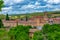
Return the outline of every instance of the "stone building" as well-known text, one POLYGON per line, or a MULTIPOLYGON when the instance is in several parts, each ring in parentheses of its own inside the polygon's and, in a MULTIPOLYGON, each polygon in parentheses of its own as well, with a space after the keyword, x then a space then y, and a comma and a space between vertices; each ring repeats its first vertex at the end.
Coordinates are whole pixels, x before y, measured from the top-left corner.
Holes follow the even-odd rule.
POLYGON ((2 20, 4 25, 4 26, 13 27, 17 26, 17 24, 20 25, 26 25, 24 26, 29 25, 38 27, 36 26, 42 26, 47 23, 51 24, 55 23, 60 24, 60 17, 58 18, 49 18, 47 17, 47 13, 45 11, 44 16, 35 16, 31 17, 28 21, 24 20, 16 19, 18 20, 11 20, 5 21, 7 20, 2 20))

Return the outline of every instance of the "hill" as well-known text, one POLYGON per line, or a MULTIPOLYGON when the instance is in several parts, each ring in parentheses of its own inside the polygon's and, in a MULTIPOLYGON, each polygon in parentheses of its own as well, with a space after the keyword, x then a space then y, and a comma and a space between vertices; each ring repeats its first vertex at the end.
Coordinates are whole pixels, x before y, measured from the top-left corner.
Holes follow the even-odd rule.
MULTIPOLYGON (((11 14, 8 16, 12 19, 21 18, 25 18, 26 16, 30 17, 35 16, 44 16, 44 12, 33 12, 35 13, 31 13, 21 14, 11 14)), ((51 15, 53 16, 51 17, 59 17, 60 15, 60 11, 50 11, 52 12, 47 12, 48 16, 51 15)), ((4 15, 0 14, 0 18, 3 19, 4 19, 6 15, 4 15)))

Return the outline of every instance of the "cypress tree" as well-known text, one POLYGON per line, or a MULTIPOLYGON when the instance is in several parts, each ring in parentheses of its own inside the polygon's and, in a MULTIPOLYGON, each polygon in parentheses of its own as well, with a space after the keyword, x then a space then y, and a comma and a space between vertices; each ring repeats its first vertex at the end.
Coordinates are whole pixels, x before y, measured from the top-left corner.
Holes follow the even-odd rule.
POLYGON ((29 17, 26 13, 26 21, 28 21, 29 17))
POLYGON ((9 20, 9 17, 7 13, 6 16, 6 20, 9 20))
POLYGON ((26 21, 28 21, 28 17, 26 15, 26 21))

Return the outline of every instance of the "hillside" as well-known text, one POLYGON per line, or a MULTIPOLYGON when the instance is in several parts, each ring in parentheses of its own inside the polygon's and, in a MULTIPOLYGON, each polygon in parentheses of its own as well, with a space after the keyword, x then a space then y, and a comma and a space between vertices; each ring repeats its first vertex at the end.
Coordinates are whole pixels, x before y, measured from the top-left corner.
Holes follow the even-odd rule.
MULTIPOLYGON (((12 19, 21 18, 25 18, 26 16, 30 17, 35 16, 44 16, 44 12, 33 12, 35 13, 31 13, 21 14, 11 14, 8 16, 12 19)), ((48 16, 51 15, 53 16, 51 17, 60 17, 60 11, 54 11, 50 12, 47 12, 48 16)), ((0 18, 3 19, 4 19, 6 15, 4 15, 0 14, 0 18)))
MULTIPOLYGON (((31 17, 34 16, 44 16, 44 12, 33 12, 35 13, 31 13, 21 14, 15 14, 9 15, 14 19, 16 18, 14 17, 19 18, 25 18, 25 16, 31 17)), ((60 11, 54 11, 50 12, 47 12, 48 16, 51 15, 53 17, 59 17, 60 15, 60 11)))

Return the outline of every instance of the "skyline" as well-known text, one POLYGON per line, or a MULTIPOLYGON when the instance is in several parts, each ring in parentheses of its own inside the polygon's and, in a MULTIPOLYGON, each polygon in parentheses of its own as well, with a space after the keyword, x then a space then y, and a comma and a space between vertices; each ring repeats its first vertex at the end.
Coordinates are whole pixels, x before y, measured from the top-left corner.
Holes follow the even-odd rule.
POLYGON ((3 14, 7 14, 5 13, 12 14, 20 14, 25 13, 38 12, 51 11, 56 11, 60 10, 60 1, 58 0, 4 0, 4 7, 2 8, 2 12, 0 12, 0 15, 2 13, 3 14))

